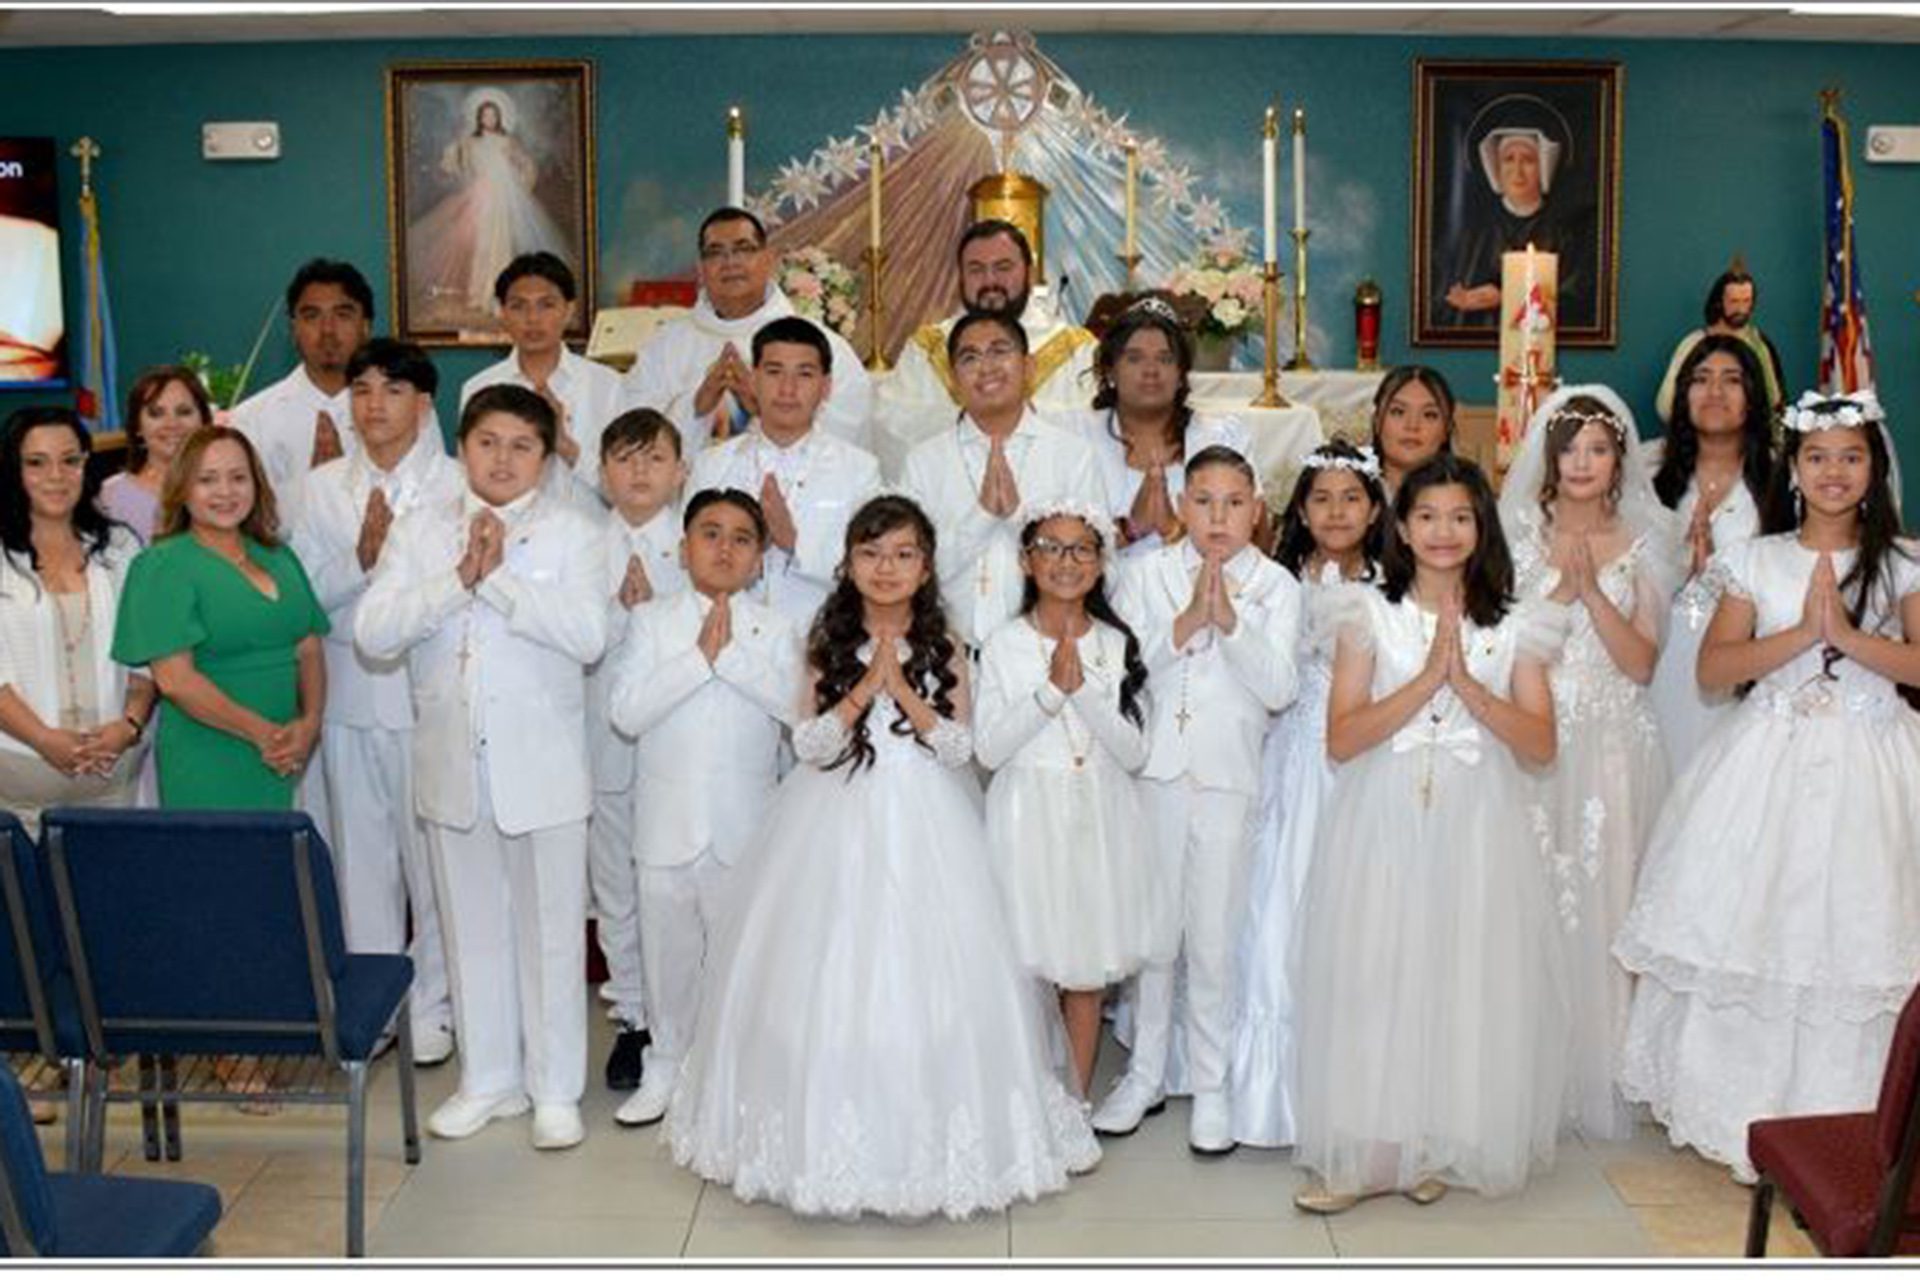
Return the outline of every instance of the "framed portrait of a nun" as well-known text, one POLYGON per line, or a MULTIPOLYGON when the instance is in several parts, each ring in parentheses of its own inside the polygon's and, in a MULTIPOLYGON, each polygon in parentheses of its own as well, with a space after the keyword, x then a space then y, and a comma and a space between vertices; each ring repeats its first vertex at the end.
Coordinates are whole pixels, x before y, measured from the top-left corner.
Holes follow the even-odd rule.
POLYGON ((1622 98, 1623 68, 1616 62, 1417 60, 1415 68, 1412 342, 1419 345, 1492 348, 1497 344, 1502 253, 1528 248, 1557 255, 1560 310, 1557 342, 1569 347, 1610 347, 1617 344, 1622 98))

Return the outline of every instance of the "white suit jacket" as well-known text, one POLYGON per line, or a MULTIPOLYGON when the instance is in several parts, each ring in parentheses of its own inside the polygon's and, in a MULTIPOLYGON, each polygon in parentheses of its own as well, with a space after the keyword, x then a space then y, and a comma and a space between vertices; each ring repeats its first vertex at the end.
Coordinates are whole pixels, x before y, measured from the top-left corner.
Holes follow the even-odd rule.
POLYGON ((631 788, 634 776, 634 744, 631 737, 620 734, 610 723, 613 685, 632 614, 617 598, 631 557, 639 557, 653 592, 651 600, 659 600, 686 589, 686 574, 680 562, 681 508, 671 502, 640 527, 630 527, 616 510, 608 510, 603 519, 606 556, 607 647, 602 657, 589 668, 587 694, 588 744, 596 792, 624 792, 631 788))
MULTIPOLYGON (((352 425, 350 388, 329 396, 314 385, 303 366, 296 366, 285 378, 247 398, 232 410, 232 425, 246 435, 258 453, 275 494, 283 528, 291 528, 296 521, 311 460, 316 424, 321 411, 330 414, 340 439, 344 457, 352 457, 362 448, 352 425)), ((420 433, 435 440, 444 440, 436 411, 430 405, 420 433)))
MULTIPOLYGON (((600 471, 600 438, 607 424, 620 412, 622 389, 620 374, 601 363, 583 358, 563 347, 558 364, 547 386, 567 409, 567 428, 580 450, 570 469, 557 453, 550 458, 543 481, 558 495, 575 499, 591 513, 604 509, 600 471)), ((461 409, 481 390, 495 385, 511 385, 533 390, 533 384, 520 367, 517 352, 469 377, 460 390, 461 409)))
POLYGON ((1293 701, 1297 684, 1296 647, 1302 620, 1303 592, 1295 577, 1251 546, 1227 562, 1225 573, 1237 623, 1230 637, 1209 626, 1194 634, 1183 651, 1173 648, 1173 619, 1189 605, 1200 559, 1190 543, 1182 543, 1141 556, 1126 566, 1115 605, 1140 637, 1154 693, 1144 778, 1168 782, 1187 777, 1197 786, 1258 796, 1263 742, 1272 715, 1293 701))
POLYGON ((805 672, 801 637, 780 613, 738 596, 731 601, 731 639, 711 665, 697 645, 699 631, 712 606, 706 597, 691 589, 635 610, 614 683, 612 715, 616 728, 637 738, 635 850, 644 866, 669 867, 688 863, 710 849, 721 863, 731 865, 752 833, 777 783, 782 726, 793 721, 805 672))
MULTIPOLYGON (((902 486, 926 511, 937 529, 937 571, 950 626, 970 645, 979 645, 994 629, 1017 614, 1024 582, 1018 559, 1021 510, 1004 519, 989 514, 978 502, 990 450, 988 436, 967 416, 914 449, 907 459, 902 486)), ((1052 424, 1029 409, 1005 445, 1023 508, 1041 500, 1064 498, 1090 503, 1105 511, 1107 502, 1095 455, 1084 439, 1052 424)))
POLYGON ((416 804, 420 817, 447 827, 468 828, 476 821, 477 786, 488 787, 496 824, 509 836, 586 819, 591 811, 591 780, 585 743, 585 667, 601 655, 606 640, 605 553, 600 526, 571 505, 538 490, 499 514, 509 523, 504 563, 469 592, 459 582, 457 567, 478 500, 469 493, 418 510, 395 527, 358 610, 354 639, 374 659, 408 658, 416 716, 413 744, 416 804))
POLYGON ((384 560, 402 520, 423 506, 457 500, 466 485, 461 467, 444 452, 439 436, 422 430, 411 451, 390 472, 382 473, 361 450, 311 471, 305 484, 305 499, 293 528, 292 542, 320 603, 330 616, 331 632, 322 640, 329 680, 324 717, 329 724, 400 731, 412 727, 415 718, 404 659, 375 660, 355 649, 355 614, 372 575, 360 568, 357 545, 367 505, 375 488, 383 491, 396 519, 381 553, 384 560))
POLYGON ((814 429, 786 451, 778 448, 757 430, 712 446, 695 460, 687 490, 689 496, 707 488, 738 488, 758 498, 764 475, 776 475, 798 531, 792 554, 769 544, 759 582, 752 590, 754 598, 787 616, 804 633, 831 589, 842 554, 846 526, 853 512, 879 488, 879 464, 869 452, 814 429))

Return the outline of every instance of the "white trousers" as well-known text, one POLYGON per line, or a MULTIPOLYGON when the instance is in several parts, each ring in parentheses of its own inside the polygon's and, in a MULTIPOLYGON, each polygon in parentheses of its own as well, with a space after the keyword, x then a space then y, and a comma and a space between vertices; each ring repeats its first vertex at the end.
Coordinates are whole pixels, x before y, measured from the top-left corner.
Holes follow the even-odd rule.
POLYGON ((644 985, 637 882, 633 843, 634 799, 631 789, 595 792, 589 828, 589 876, 598 943, 608 966, 608 977, 599 990, 601 998, 610 1004, 610 1016, 636 1029, 648 1027, 647 997, 644 985))
MULTIPOLYGON (((1182 941, 1178 962, 1184 962, 1186 981, 1184 1031, 1190 1089, 1196 1095, 1226 1091, 1232 1021, 1235 946, 1245 911, 1251 853, 1254 798, 1240 793, 1199 788, 1185 781, 1145 783, 1158 856, 1164 860, 1164 884, 1179 888, 1182 941)), ((1156 1087, 1165 1083, 1174 1007, 1175 963, 1148 965, 1137 978, 1133 1046, 1128 1068, 1156 1087)))
POLYGON ((332 818, 334 812, 324 751, 316 750, 309 758, 296 786, 294 808, 309 815, 317 831, 330 848, 334 847, 336 834, 332 818))
POLYGON ((321 744, 331 806, 332 847, 348 951, 389 954, 408 952, 415 965, 411 1012, 414 1029, 451 1026, 452 1013, 439 915, 422 821, 416 815, 412 786, 411 731, 325 724, 321 744), (409 948, 406 929, 409 904, 413 919, 413 939, 409 948))
POLYGON ((582 820, 509 837, 496 826, 487 787, 478 787, 476 824, 466 830, 428 824, 448 964, 461 1068, 460 1092, 474 1097, 526 1091, 536 1104, 577 1105, 584 1091, 587 1049, 585 972, 586 822, 582 820))
POLYGON ((639 930, 652 1032, 651 1053, 656 1059, 677 1065, 690 1045, 696 1025, 705 963, 721 899, 731 871, 709 850, 690 862, 670 867, 638 866, 639 930))

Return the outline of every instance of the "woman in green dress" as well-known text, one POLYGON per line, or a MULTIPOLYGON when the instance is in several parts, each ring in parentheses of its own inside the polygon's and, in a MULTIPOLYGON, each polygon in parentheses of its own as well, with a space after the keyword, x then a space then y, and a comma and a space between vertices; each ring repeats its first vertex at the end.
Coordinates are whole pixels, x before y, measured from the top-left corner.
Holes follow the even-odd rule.
POLYGON ((329 623, 295 554, 279 540, 274 498, 251 443, 231 427, 200 428, 186 441, 167 476, 156 540, 131 563, 118 617, 112 657, 126 665, 149 664, 162 698, 156 749, 160 803, 165 808, 291 809, 297 780, 317 741, 326 692, 321 639, 329 623))

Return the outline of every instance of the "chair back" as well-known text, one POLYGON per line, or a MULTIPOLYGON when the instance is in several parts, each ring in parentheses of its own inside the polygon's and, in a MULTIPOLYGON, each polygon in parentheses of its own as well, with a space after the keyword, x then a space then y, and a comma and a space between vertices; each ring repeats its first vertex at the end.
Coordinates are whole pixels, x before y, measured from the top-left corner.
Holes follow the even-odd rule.
POLYGON ((47 984, 55 975, 59 953, 34 842, 16 815, 0 810, 0 913, 5 915, 5 933, 0 940, 0 1051, 31 1050, 57 1058, 47 984))
POLYGON ((1905 1004, 1897 1022, 1876 1108, 1875 1137, 1878 1154, 1883 1165, 1890 1168, 1898 1161, 1905 1145, 1910 1119, 1913 1115, 1916 1088, 1920 1088, 1920 986, 1916 988, 1905 1004))
POLYGON ((97 1060, 134 1053, 322 1054, 337 1060, 332 985, 345 969, 346 955, 330 853, 305 813, 56 808, 44 814, 42 847, 91 1057, 97 1060))
POLYGON ((56 1219, 49 1179, 24 1090, 10 1072, 0 1069, 0 1235, 4 1235, 5 1253, 12 1256, 51 1255, 56 1247, 56 1219))

